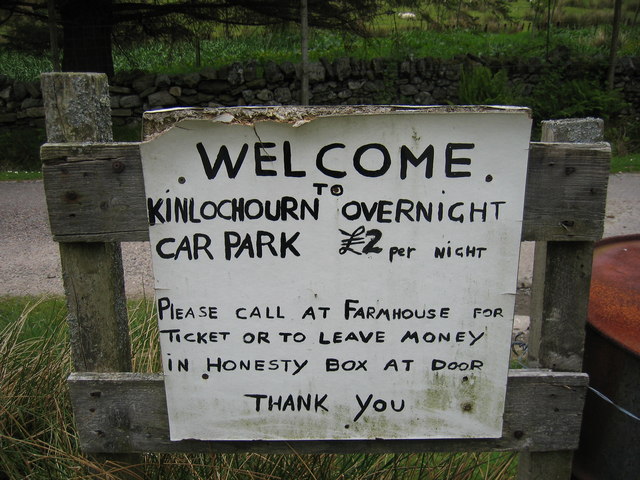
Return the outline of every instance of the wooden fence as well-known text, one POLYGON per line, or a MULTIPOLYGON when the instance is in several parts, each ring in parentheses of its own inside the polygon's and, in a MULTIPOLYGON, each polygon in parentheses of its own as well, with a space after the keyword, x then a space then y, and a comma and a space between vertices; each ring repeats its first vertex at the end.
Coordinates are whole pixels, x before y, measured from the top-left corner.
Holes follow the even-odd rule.
POLYGON ((111 459, 127 461, 127 455, 143 452, 172 452, 371 453, 421 451, 520 451, 519 472, 520 479, 570 479, 572 451, 577 448, 588 377, 581 372, 593 245, 602 236, 610 156, 607 144, 531 143, 530 148, 522 241, 536 241, 529 354, 530 369, 514 370, 509 373, 502 437, 494 439, 255 442, 170 441, 163 378, 162 374, 131 373, 131 353, 124 287, 120 242, 149 240, 139 143, 112 143, 109 119, 108 85, 103 74, 45 74, 42 79, 47 119, 48 142, 40 150, 52 233, 59 245, 67 298, 74 371, 68 379, 82 448, 91 454, 108 454, 111 459))

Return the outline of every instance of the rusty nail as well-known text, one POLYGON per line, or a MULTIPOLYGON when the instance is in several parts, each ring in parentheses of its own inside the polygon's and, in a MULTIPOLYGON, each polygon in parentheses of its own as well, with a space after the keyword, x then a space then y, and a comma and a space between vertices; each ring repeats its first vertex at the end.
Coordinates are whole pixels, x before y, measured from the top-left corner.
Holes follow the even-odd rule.
POLYGON ((513 432, 513 436, 517 439, 521 439, 524 435, 524 432, 519 430, 517 430, 513 432))
POLYGON ((573 227, 575 224, 575 222, 571 220, 566 220, 561 222, 561 226, 568 230, 569 227, 573 227))
POLYGON ((470 403, 466 403, 462 405, 463 412, 464 411, 468 412, 471 411, 473 409, 473 405, 470 403))
POLYGON ((119 161, 114 161, 111 166, 114 173, 119 173, 123 172, 125 168, 125 164, 123 162, 119 161))
POLYGON ((567 175, 567 176, 572 174, 575 173, 576 169, 575 167, 566 167, 565 170, 565 175, 567 175))

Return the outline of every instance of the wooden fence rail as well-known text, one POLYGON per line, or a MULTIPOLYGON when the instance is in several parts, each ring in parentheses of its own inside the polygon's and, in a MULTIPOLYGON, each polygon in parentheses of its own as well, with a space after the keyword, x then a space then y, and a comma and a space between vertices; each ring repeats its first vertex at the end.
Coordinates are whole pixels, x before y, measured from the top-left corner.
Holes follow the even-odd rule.
POLYGON ((239 442, 207 441, 170 441, 164 386, 162 374, 102 374, 82 373, 72 374, 69 381, 76 420, 83 449, 89 452, 238 452, 242 451, 272 453, 391 453, 425 451, 543 451, 576 449, 578 445, 581 417, 588 380, 587 374, 562 373, 534 370, 512 370, 509 376, 502 438, 493 439, 324 441, 302 441, 288 442, 266 441, 239 442))
MULTIPOLYGON (((63 242, 148 241, 148 224, 139 148, 139 143, 79 144, 44 144, 41 154, 52 233, 56 241, 63 242)), ((530 151, 522 240, 541 241, 594 241, 602 236, 610 152, 608 144, 584 144, 532 143, 530 151)))
POLYGON ((503 434, 499 439, 243 442, 170 441, 162 374, 125 373, 131 367, 119 242, 148 240, 148 223, 140 157, 140 143, 110 143, 110 132, 102 136, 91 133, 94 125, 104 125, 108 114, 108 91, 105 77, 97 74, 45 74, 43 80, 49 142, 41 150, 47 201, 53 238, 60 243, 65 286, 70 312, 71 334, 75 371, 68 380, 82 446, 88 452, 109 454, 111 459, 127 461, 125 454, 150 451, 167 452, 227 452, 254 451, 280 453, 318 453, 498 450, 521 451, 519 478, 569 479, 572 451, 577 447, 583 406, 588 379, 581 371, 592 248, 603 232, 610 150, 607 144, 532 143, 530 150, 522 240, 537 241, 530 351, 533 364, 545 370, 517 370, 509 374, 503 434))

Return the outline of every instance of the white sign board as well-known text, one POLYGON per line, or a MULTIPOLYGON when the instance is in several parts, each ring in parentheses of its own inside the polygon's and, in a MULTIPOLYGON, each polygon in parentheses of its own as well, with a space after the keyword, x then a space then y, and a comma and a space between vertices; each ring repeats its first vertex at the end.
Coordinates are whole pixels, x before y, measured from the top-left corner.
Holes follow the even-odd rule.
POLYGON ((530 125, 528 110, 513 108, 478 110, 445 108, 356 115, 331 115, 293 124, 283 109, 280 121, 242 118, 237 109, 210 120, 186 120, 142 146, 142 155, 171 438, 212 440, 389 439, 499 437, 501 433, 516 285, 530 125))

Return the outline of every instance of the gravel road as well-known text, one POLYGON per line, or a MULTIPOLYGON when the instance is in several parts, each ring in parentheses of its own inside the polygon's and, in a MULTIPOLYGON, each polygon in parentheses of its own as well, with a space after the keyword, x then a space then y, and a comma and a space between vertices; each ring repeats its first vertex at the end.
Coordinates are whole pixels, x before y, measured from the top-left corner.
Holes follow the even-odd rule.
MULTIPOLYGON (((0 182, 0 296, 62 294, 63 290, 57 244, 51 240, 47 215, 42 181, 0 182)), ((610 176, 604 237, 640 233, 640 174, 615 174, 610 176)), ((145 242, 123 244, 126 292, 129 297, 153 296, 153 289, 149 244, 145 242)), ((519 281, 521 286, 530 285, 533 248, 532 242, 525 242, 522 248, 519 281)))
MULTIPOLYGON (((63 288, 58 247, 51 239, 42 180, 41 181, 0 182, 0 296, 58 294, 63 294, 63 288)), ((132 297, 153 296, 153 282, 149 246, 148 241, 122 244, 127 295, 132 297)))

